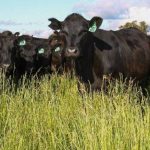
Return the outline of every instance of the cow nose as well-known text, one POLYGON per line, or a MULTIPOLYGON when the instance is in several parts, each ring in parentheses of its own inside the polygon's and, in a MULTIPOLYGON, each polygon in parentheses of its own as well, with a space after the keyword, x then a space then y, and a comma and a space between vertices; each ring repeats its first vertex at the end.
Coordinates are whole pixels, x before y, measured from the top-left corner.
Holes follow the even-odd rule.
POLYGON ((71 53, 76 53, 78 51, 74 48, 68 48, 68 52, 71 53))

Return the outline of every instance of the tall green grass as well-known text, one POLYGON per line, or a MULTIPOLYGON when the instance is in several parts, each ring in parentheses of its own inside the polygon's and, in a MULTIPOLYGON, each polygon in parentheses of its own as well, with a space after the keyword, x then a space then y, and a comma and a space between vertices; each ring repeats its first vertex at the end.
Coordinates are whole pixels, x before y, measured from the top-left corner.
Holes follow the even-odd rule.
POLYGON ((14 90, 5 79, 1 76, 0 83, 0 150, 30 150, 34 149, 45 150, 77 150, 125 150, 123 149, 132 150, 146 150, 150 149, 150 108, 147 102, 149 98, 143 97, 139 88, 130 86, 126 86, 123 82, 117 80, 114 84, 110 84, 107 94, 105 92, 95 93, 91 95, 86 94, 82 96, 78 93, 77 86, 77 81, 75 78, 71 80, 65 75, 61 76, 53 75, 50 80, 46 75, 40 81, 33 79, 27 83, 24 79, 22 84, 18 89, 14 90))

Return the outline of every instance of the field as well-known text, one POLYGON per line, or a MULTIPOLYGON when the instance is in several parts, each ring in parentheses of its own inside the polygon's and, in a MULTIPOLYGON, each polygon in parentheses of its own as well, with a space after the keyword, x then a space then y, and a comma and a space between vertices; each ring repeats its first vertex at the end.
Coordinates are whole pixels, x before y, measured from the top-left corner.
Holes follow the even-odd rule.
POLYGON ((23 84, 16 91, 12 89, 7 81, 1 75, 0 84, 0 149, 3 150, 74 150, 126 150, 146 150, 150 149, 150 107, 148 103, 149 95, 147 98, 143 96, 139 88, 125 85, 122 81, 117 81, 112 84, 110 83, 108 92, 106 93, 102 91, 99 93, 94 93, 93 96, 86 94, 82 97, 78 92, 76 84, 77 84, 77 78, 71 79, 65 75, 61 76, 53 75, 50 80, 46 75, 39 81, 33 79, 27 83, 24 78, 23 84))

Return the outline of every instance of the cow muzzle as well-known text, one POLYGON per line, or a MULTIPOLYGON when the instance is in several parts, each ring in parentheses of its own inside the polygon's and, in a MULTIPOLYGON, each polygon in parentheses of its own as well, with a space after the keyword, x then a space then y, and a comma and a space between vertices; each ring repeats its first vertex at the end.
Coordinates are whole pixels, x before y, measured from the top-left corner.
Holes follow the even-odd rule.
POLYGON ((79 55, 80 54, 78 49, 74 48, 68 48, 65 54, 65 56, 70 57, 78 57, 79 55))
POLYGON ((74 48, 69 48, 68 51, 70 53, 76 53, 78 51, 74 48))

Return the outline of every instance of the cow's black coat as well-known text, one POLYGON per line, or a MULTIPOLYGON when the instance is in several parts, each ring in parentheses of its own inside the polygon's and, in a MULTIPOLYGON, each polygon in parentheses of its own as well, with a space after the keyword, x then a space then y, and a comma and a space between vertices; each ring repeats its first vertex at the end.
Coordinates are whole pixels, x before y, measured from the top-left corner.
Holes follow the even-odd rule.
POLYGON ((109 76, 117 78, 121 72, 124 77, 130 77, 134 78, 139 81, 142 81, 150 75, 150 45, 148 37, 143 33, 139 30, 130 28, 131 29, 126 29, 115 31, 107 31, 98 29, 102 22, 102 19, 99 17, 94 17, 89 21, 84 18, 78 14, 71 14, 62 22, 54 18, 50 18, 51 23, 49 27, 55 30, 60 30, 64 35, 67 41, 67 45, 65 51, 65 57, 71 57, 75 59, 75 67, 77 75, 83 82, 87 84, 90 82, 92 89, 100 89, 102 84, 102 80, 104 75, 109 76), (93 34, 88 30, 95 24, 97 28, 93 34))
POLYGON ((30 75, 36 74, 39 76, 43 75, 44 74, 49 74, 53 72, 55 69, 57 72, 58 67, 62 65, 62 58, 59 54, 62 50, 64 46, 62 42, 61 43, 61 39, 58 34, 52 34, 49 39, 37 38, 32 36, 24 35, 21 36, 17 38, 17 39, 15 42, 14 52, 14 56, 15 76, 19 76, 17 77, 20 78, 20 76, 25 74, 30 75), (55 49, 59 47, 59 52, 55 52, 55 49), (57 63, 56 61, 57 59, 57 63))
POLYGON ((14 62, 15 72, 19 77, 25 73, 29 75, 37 73, 39 71, 40 73, 46 71, 46 70, 49 71, 51 58, 51 51, 49 43, 49 40, 40 38, 38 38, 26 35, 21 35, 23 36, 18 37, 16 41, 15 40, 14 55, 14 62))
POLYGON ((13 62, 12 54, 13 52, 14 42, 16 39, 16 37, 17 39, 19 34, 18 32, 14 34, 10 31, 5 31, 1 33, 0 34, 0 69, 1 67, 4 71, 5 69, 5 72, 9 74, 9 73, 12 68, 12 60, 13 62))

